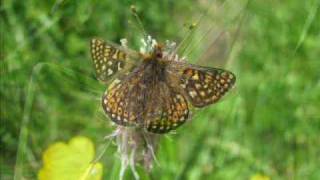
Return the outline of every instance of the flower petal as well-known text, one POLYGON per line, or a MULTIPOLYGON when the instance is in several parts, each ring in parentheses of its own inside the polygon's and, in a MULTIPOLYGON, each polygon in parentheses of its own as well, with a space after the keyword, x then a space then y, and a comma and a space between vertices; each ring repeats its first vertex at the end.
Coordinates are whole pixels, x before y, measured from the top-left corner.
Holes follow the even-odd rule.
POLYGON ((66 180, 91 179, 101 179, 103 172, 103 167, 101 163, 92 164, 91 162, 94 157, 95 150, 92 142, 89 138, 79 136, 72 138, 68 144, 62 142, 58 142, 51 145, 49 147, 43 154, 43 161, 44 163, 38 174, 38 178, 41 180, 61 180, 68 179, 66 180))

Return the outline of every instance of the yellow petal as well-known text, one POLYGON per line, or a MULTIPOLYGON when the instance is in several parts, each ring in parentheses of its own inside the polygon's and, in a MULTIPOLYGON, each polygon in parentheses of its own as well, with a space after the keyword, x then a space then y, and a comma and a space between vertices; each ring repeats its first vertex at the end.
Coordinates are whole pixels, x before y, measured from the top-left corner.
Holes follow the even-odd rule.
POLYGON ((102 169, 103 167, 101 163, 92 164, 94 163, 90 164, 86 170, 82 175, 80 178, 80 180, 100 180, 102 177, 102 169))
POLYGON ((95 164, 90 164, 90 163, 94 157, 95 149, 94 151, 94 146, 90 139, 83 137, 73 137, 68 144, 62 142, 58 142, 52 145, 44 152, 43 157, 43 166, 40 170, 37 177, 41 180, 77 180, 83 177, 87 177, 90 179, 101 179, 103 171, 102 164, 99 163, 95 164), (89 168, 92 171, 88 171, 89 168), (86 174, 86 176, 83 175, 86 174))
POLYGON ((250 180, 270 180, 270 177, 269 177, 265 175, 260 174, 256 174, 252 176, 251 176, 250 180))

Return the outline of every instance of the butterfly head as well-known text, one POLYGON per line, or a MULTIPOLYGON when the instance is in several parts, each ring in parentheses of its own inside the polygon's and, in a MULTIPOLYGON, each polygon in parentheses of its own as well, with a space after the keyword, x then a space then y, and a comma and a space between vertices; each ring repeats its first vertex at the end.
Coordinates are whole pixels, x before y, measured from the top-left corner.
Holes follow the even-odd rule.
POLYGON ((155 44, 157 45, 155 46, 153 51, 152 54, 153 59, 158 59, 158 60, 163 58, 163 45, 159 44, 155 44))
POLYGON ((161 62, 163 58, 163 45, 159 44, 156 44, 153 48, 151 52, 145 55, 144 56, 144 60, 149 61, 156 61, 161 62))

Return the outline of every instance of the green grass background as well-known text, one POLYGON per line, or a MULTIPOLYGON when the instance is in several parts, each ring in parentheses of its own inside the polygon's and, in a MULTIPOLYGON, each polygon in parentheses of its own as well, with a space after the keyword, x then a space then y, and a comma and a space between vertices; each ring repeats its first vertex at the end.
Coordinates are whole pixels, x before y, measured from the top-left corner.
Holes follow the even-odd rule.
MULTIPOLYGON (((210 8, 204 22, 187 42, 193 46, 189 55, 190 61, 197 62, 197 58, 205 47, 219 48, 226 47, 214 57, 203 62, 231 70, 237 75, 236 88, 219 103, 201 110, 194 111, 192 120, 177 130, 177 134, 164 136, 160 144, 157 155, 160 165, 155 167, 150 174, 139 168, 142 179, 247 179, 256 174, 264 174, 273 179, 320 179, 320 17, 319 10, 320 2, 316 0, 305 1, 295 0, 278 1, 274 0, 258 1, 251 0, 248 5, 246 0, 234 1, 229 0, 225 6, 220 6, 224 1, 214 1, 215 8, 210 8), (211 34, 218 35, 219 29, 229 34, 217 43, 211 44, 211 34), (203 37, 203 32, 209 27, 214 27, 212 32, 203 37)), ((114 128, 104 116, 100 106, 100 97, 106 87, 95 79, 89 51, 89 42, 92 37, 100 37, 116 42, 120 39, 126 37, 133 48, 137 48, 141 34, 132 18, 129 8, 131 4, 136 4, 146 31, 161 41, 168 39, 179 41, 187 34, 183 24, 193 22, 208 9, 206 1, 174 1, 170 0, 158 1, 100 1, 70 0, 44 1, 28 0, 24 1, 2 0, 0 9, 1 17, 1 75, 0 86, 1 124, 0 128, 1 140, 1 179, 12 179, 14 175, 19 179, 35 179, 41 164, 41 153, 51 144, 59 140, 66 141, 77 135, 89 136, 99 147, 103 142, 103 137, 111 133, 114 128)), ((104 179, 117 179, 120 165, 116 155, 116 146, 110 146, 101 161, 104 165, 104 179)), ((126 179, 132 179, 129 171, 126 179)))

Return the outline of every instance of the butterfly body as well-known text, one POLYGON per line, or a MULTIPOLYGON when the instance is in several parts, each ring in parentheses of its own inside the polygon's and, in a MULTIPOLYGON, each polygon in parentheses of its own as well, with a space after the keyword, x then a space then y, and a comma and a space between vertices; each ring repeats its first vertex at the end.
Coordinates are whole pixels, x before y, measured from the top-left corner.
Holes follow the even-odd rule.
POLYGON ((124 49, 107 43, 101 40, 94 39, 91 43, 92 55, 96 69, 97 76, 101 81, 106 82, 114 76, 118 75, 119 82, 114 83, 105 93, 102 99, 102 105, 105 112, 114 123, 123 126, 131 126, 141 128, 153 133, 166 133, 182 125, 189 117, 189 110, 191 106, 198 107, 203 107, 216 102, 232 87, 235 81, 235 77, 231 72, 220 69, 208 68, 189 64, 181 61, 177 61, 175 54, 166 52, 161 45, 155 45, 151 51, 145 54, 132 55, 124 49), (130 63, 135 57, 136 63, 130 63))

